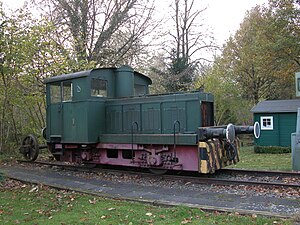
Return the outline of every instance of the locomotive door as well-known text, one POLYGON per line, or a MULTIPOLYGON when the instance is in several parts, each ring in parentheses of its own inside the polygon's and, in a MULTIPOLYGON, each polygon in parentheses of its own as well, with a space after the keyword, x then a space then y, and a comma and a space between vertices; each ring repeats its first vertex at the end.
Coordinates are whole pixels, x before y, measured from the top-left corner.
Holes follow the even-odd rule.
POLYGON ((48 109, 48 116, 49 120, 48 121, 50 125, 50 138, 56 138, 60 137, 62 141, 64 138, 64 105, 71 101, 73 96, 72 91, 72 84, 70 81, 66 81, 64 82, 63 82, 51 84, 50 89, 50 105, 48 109))
POLYGON ((70 138, 69 137, 73 132, 73 127, 69 122, 70 118, 74 118, 70 115, 71 113, 71 108, 72 110, 71 104, 70 104, 72 100, 73 94, 72 82, 70 81, 63 81, 61 84, 61 90, 62 95, 61 99, 62 99, 61 103, 60 118, 61 130, 62 140, 63 142, 70 138))
POLYGON ((211 102, 201 102, 201 126, 204 127, 209 126, 213 126, 214 124, 214 118, 213 103, 211 102))
POLYGON ((62 103, 61 98, 62 100, 61 91, 61 84, 60 82, 58 83, 54 83, 50 85, 50 104, 47 109, 47 126, 49 130, 49 134, 51 139, 61 138, 62 134, 62 103))

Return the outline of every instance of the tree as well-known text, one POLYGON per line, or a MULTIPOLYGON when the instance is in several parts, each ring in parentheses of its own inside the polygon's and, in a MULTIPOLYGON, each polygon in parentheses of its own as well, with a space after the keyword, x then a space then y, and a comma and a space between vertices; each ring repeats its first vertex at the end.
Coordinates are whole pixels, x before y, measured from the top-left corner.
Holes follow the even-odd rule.
POLYGON ((268 99, 284 99, 294 97, 294 91, 289 91, 294 89, 294 73, 299 67, 300 40, 299 31, 299 9, 295 8, 292 0, 277 1, 275 5, 270 2, 270 8, 258 6, 249 11, 239 29, 234 37, 230 38, 225 47, 223 53, 224 58, 231 62, 228 66, 227 70, 232 70, 235 82, 239 83, 243 92, 244 97, 249 100, 254 104, 261 100, 268 99))
POLYGON ((167 66, 167 73, 165 74, 166 80, 163 84, 166 90, 173 92, 180 91, 186 91, 190 89, 195 78, 196 72, 196 65, 191 64, 193 63, 188 63, 188 58, 181 56, 177 57, 177 52, 173 51, 171 56, 170 54, 170 62, 167 66))
POLYGON ((168 58, 168 62, 166 62, 166 70, 159 73, 164 78, 163 87, 169 92, 190 90, 193 86, 197 73, 202 64, 207 60, 200 55, 203 50, 210 50, 216 48, 212 38, 210 38, 207 31, 203 31, 200 17, 205 9, 197 9, 196 5, 194 0, 174 0, 174 4, 172 9, 174 13, 171 18, 175 28, 175 30, 170 30, 168 34, 172 38, 168 47, 167 45, 168 58))
POLYGON ((87 61, 85 62, 95 61, 100 66, 114 66, 120 64, 130 63, 133 64, 138 60, 137 56, 145 47, 141 39, 154 29, 156 24, 151 17, 154 9, 152 1, 136 0, 42 0, 41 3, 42 7, 48 6, 47 10, 44 11, 57 29, 56 31, 57 43, 65 48, 71 45, 75 58, 79 61, 87 61))
POLYGON ((249 123, 251 119, 250 110, 258 101, 269 99, 285 99, 294 97, 294 73, 299 70, 300 41, 299 22, 300 22, 299 5, 298 1, 288 0, 272 1, 271 0, 268 6, 257 6, 247 12, 244 19, 235 35, 229 38, 223 49, 222 54, 218 57, 205 77, 197 81, 197 87, 204 86, 205 90, 213 93, 215 97, 216 114, 215 115, 217 124, 225 124, 229 122, 245 123, 249 123))
POLYGON ((270 6, 267 12, 268 14, 268 25, 266 28, 266 38, 269 44, 265 46, 265 51, 269 53, 270 65, 273 65, 269 68, 276 80, 276 85, 269 98, 272 99, 294 98, 294 77, 294 73, 300 69, 300 5, 299 1, 293 0, 285 0, 277 1, 271 0, 269 3, 270 6), (274 90, 278 90, 275 93, 274 90))
POLYGON ((251 105, 248 101, 243 98, 243 94, 240 89, 239 84, 232 80, 232 71, 227 69, 229 61, 224 61, 224 58, 220 57, 216 57, 214 64, 207 68, 206 75, 199 77, 196 83, 196 87, 204 89, 204 91, 208 92, 213 93, 214 97, 214 102, 215 112, 214 116, 216 125, 222 125, 230 123, 239 124, 250 124, 252 121, 252 117, 250 111, 251 105))
POLYGON ((68 72, 78 66, 82 69, 93 67, 91 64, 78 65, 76 61, 69 58, 70 54, 62 50, 51 37, 55 29, 49 21, 34 19, 26 7, 14 12, 14 15, 8 16, 0 9, 0 41, 1 45, 0 72, 0 153, 3 153, 5 149, 9 150, 12 145, 15 146, 20 144, 20 138, 24 135, 31 133, 40 134, 41 128, 45 127, 45 122, 44 118, 45 114, 44 87, 43 82, 44 78, 68 72))

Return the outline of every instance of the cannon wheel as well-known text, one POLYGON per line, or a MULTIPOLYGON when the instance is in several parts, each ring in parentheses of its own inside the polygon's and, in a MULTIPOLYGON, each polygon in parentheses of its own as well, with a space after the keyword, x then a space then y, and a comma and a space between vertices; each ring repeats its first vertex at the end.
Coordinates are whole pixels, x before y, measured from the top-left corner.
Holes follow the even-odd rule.
POLYGON ((31 161, 35 161, 37 158, 39 154, 39 147, 38 142, 35 136, 31 135, 29 135, 25 137, 22 142, 22 146, 21 146, 20 150, 26 160, 31 161))
POLYGON ((226 142, 224 146, 225 149, 227 154, 228 160, 232 161, 237 156, 238 152, 235 145, 233 144, 235 143, 227 142, 226 142))

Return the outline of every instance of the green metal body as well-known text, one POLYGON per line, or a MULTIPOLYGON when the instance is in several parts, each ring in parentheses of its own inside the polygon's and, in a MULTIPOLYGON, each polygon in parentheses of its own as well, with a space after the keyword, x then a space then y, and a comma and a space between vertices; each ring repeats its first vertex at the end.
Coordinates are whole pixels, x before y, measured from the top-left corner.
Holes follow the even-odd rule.
MULTIPOLYGON (((134 133, 133 136, 130 134, 104 134, 100 135, 100 142, 103 143, 120 143, 118 144, 127 143, 131 143, 131 138, 133 138, 133 142, 135 143, 147 145, 155 144, 158 145, 173 145, 174 143, 174 139, 173 134, 137 134, 134 133)), ((176 141, 175 139, 176 144, 185 145, 197 145, 198 143, 197 135, 195 134, 176 134, 176 141)))
MULTIPOLYGON (((211 94, 196 92, 188 93, 150 96, 121 99, 108 99, 106 102, 106 134, 112 134, 110 135, 102 135, 100 139, 101 142, 124 143, 126 134, 133 134, 137 137, 137 134, 149 134, 139 136, 139 143, 148 143, 149 137, 159 141, 160 144, 169 143, 168 139, 172 139, 173 132, 177 133, 186 134, 186 139, 182 139, 183 143, 196 144, 196 138, 190 138, 187 134, 195 134, 198 127, 205 125, 208 126, 212 125, 213 121, 213 98, 211 94), (210 115, 205 114, 208 108, 211 112, 210 115), (205 104, 205 111, 200 107, 205 104), (171 134, 162 136, 161 134, 171 134), (113 135, 115 134, 124 134, 122 135, 113 135)), ((131 142, 129 135, 127 141, 131 142)))
POLYGON ((126 67, 122 67, 118 69, 117 70, 117 74, 116 78, 115 87, 117 87, 115 91, 116 95, 115 96, 116 98, 123 97, 133 96, 134 94, 134 76, 132 76, 132 71, 130 68, 126 67))
POLYGON ((295 133, 296 129, 297 113, 255 113, 254 116, 254 121, 258 121, 260 124, 260 118, 263 117, 268 116, 273 117, 273 129, 271 130, 261 130, 260 138, 256 139, 255 140, 255 144, 259 146, 291 146, 291 133, 295 133))
POLYGON ((238 149, 232 143, 228 143, 222 135, 231 133, 223 127, 220 135, 217 131, 221 128, 214 126, 214 100, 211 94, 198 91, 193 92, 173 93, 154 95, 149 95, 149 86, 152 82, 151 79, 135 71, 131 67, 124 66, 119 68, 103 68, 52 77, 45 80, 47 93, 46 97, 47 103, 46 115, 47 119, 46 139, 49 150, 57 160, 77 163, 86 162, 101 164, 177 170, 198 171, 202 173, 212 173, 216 170, 238 161, 238 149), (214 135, 206 139, 199 139, 199 128, 208 127, 214 135))
POLYGON ((148 95, 151 82, 149 78, 139 73, 134 71, 129 67, 124 66, 119 68, 109 68, 97 69, 70 74, 49 78, 45 80, 47 93, 47 131, 46 135, 48 143, 83 144, 108 143, 131 143, 134 136, 135 143, 156 144, 174 144, 173 133, 181 133, 175 141, 177 144, 192 145, 197 145, 197 137, 196 135, 197 127, 213 125, 213 97, 211 94, 199 92, 185 93, 179 93, 160 95, 148 95))

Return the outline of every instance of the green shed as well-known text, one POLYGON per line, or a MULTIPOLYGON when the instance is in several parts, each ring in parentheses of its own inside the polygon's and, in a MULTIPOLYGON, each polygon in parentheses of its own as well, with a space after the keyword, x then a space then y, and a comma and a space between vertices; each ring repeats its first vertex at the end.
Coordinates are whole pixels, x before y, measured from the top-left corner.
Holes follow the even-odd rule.
POLYGON ((260 122, 261 133, 260 138, 255 140, 255 144, 259 146, 284 146, 286 147, 291 146, 291 133, 294 133, 296 130, 297 110, 300 106, 300 99, 293 99, 289 100, 269 100, 260 102, 250 110, 254 115, 254 121, 260 122))

